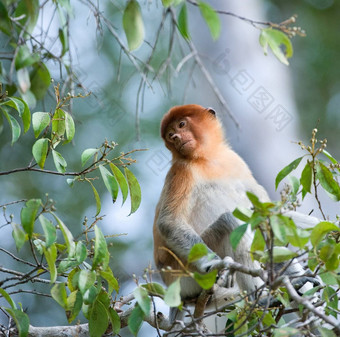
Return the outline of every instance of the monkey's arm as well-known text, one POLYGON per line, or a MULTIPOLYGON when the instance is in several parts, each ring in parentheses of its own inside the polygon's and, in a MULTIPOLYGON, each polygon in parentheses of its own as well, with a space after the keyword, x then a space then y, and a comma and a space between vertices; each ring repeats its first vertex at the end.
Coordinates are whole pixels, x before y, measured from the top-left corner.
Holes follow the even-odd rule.
POLYGON ((308 215, 295 211, 289 211, 285 213, 284 214, 284 215, 291 218, 297 226, 304 228, 314 226, 321 222, 321 220, 315 217, 308 215))
MULTIPOLYGON (((183 219, 180 220, 170 216, 165 215, 161 212, 156 222, 159 232, 169 249, 170 249, 182 260, 186 261, 190 251, 193 246, 198 243, 205 243, 197 232, 183 219)), ((218 269, 222 268, 223 262, 221 258, 212 250, 208 248, 210 254, 201 258, 193 263, 193 266, 196 267, 199 272, 207 272, 213 269, 218 269)))

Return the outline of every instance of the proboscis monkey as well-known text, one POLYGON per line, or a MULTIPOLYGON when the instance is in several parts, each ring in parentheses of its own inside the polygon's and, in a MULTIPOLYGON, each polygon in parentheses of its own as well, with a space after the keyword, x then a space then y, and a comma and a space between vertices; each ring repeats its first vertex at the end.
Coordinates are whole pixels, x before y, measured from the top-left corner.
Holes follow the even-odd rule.
MULTIPOLYGON (((253 192, 262 202, 270 200, 267 193, 263 187, 257 183, 246 163, 230 147, 225 140, 222 127, 213 109, 195 105, 186 105, 173 107, 164 116, 161 123, 161 134, 166 146, 172 152, 172 165, 167 175, 158 205, 157 205, 153 231, 154 237, 154 257, 158 270, 169 266, 173 269, 180 269, 176 260, 168 251, 159 248, 166 247, 185 263, 190 250, 195 243, 205 243, 212 253, 216 253, 215 258, 211 259, 204 257, 192 264, 193 269, 203 273, 220 266, 222 258, 227 256, 244 265, 253 268, 254 264, 249 254, 252 240, 251 233, 245 233, 235 252, 231 247, 229 238, 230 234, 240 223, 232 214, 236 207, 250 207, 251 203, 246 195, 246 191, 253 192)), ((241 290, 250 292, 263 284, 262 280, 242 273, 236 273, 237 293, 241 290)), ((181 296, 184 301, 198 296, 202 290, 198 284, 191 278, 181 278, 181 296)), ((167 286, 176 279, 171 272, 163 272, 162 277, 167 286)), ((302 268, 299 264, 295 264, 296 268, 291 268, 290 273, 301 272, 302 268)), ((224 297, 235 293, 235 289, 225 289, 224 297)), ((170 312, 170 319, 174 320, 177 313, 176 308, 170 312)))

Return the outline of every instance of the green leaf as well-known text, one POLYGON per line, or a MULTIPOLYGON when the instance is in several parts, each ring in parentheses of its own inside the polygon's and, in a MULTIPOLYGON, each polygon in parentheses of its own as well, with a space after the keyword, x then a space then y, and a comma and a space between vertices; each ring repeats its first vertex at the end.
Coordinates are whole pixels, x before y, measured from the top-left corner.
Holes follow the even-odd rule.
POLYGON ((13 17, 22 17, 21 21, 20 19, 20 23, 24 28, 25 26, 25 33, 24 37, 32 33, 38 19, 40 6, 39 8, 39 0, 31 0, 29 1, 20 1, 17 6, 15 11, 13 17))
POLYGON ((308 160, 301 174, 300 182, 305 192, 311 193, 312 178, 313 176, 311 164, 308 160))
POLYGON ((27 45, 20 45, 18 48, 17 54, 15 60, 15 66, 16 70, 18 70, 25 67, 29 67, 40 60, 40 57, 38 53, 32 53, 28 47, 27 45))
POLYGON ((76 291, 71 292, 67 299, 67 306, 66 313, 68 321, 68 323, 71 323, 78 315, 81 310, 83 302, 83 300, 82 295, 80 291, 76 290, 76 291))
POLYGON ((75 132, 75 124, 72 116, 67 112, 65 112, 65 123, 66 135, 67 141, 63 143, 65 144, 69 142, 74 138, 75 132))
POLYGON ((74 186, 74 182, 78 180, 79 177, 78 177, 71 179, 72 178, 67 178, 66 181, 68 185, 72 188, 74 186))
POLYGON ((67 308, 67 294, 66 290, 65 283, 58 283, 54 285, 51 290, 51 294, 53 298, 59 305, 65 309, 67 308))
POLYGON ((153 283, 142 284, 142 287, 146 289, 150 295, 154 295, 162 297, 165 295, 165 291, 162 285, 158 283, 152 282, 153 283))
POLYGON ((339 284, 339 277, 335 277, 337 276, 333 273, 335 272, 326 272, 325 270, 321 270, 323 271, 319 273, 319 275, 323 283, 327 284, 325 285, 329 285, 338 286, 339 284))
POLYGON ((328 151, 324 150, 322 152, 333 164, 337 164, 338 162, 328 151))
POLYGON ((50 85, 51 81, 51 77, 48 69, 44 63, 38 63, 33 66, 33 70, 31 73, 31 90, 36 98, 38 100, 39 100, 43 99, 50 85))
POLYGON ((97 289, 96 287, 92 285, 89 289, 86 290, 83 296, 83 300, 85 304, 91 305, 96 300, 97 296, 97 289))
MULTIPOLYGON (((266 313, 263 317, 263 323, 267 326, 276 325, 276 321, 275 320, 270 312, 266 313)), ((261 315, 262 317, 262 312, 261 315)))
POLYGON ((83 167, 89 159, 96 153, 98 152, 98 149, 93 148, 89 148, 89 149, 84 150, 81 156, 81 163, 83 167))
POLYGON ((297 194, 300 187, 300 184, 299 179, 292 175, 290 175, 288 176, 289 184, 291 187, 291 194, 293 194, 295 196, 297 194))
POLYGON ((4 289, 0 288, 0 293, 2 297, 6 299, 7 303, 8 302, 12 309, 16 309, 17 308, 15 303, 10 296, 4 289))
POLYGON ((175 7, 180 4, 184 2, 184 0, 162 0, 162 3, 164 7, 168 7, 173 6, 175 7))
POLYGON ((319 256, 322 261, 327 262, 327 261, 333 254, 335 250, 335 244, 333 241, 329 240, 327 240, 327 243, 320 249, 319 256))
POLYGON ((326 314, 332 315, 335 319, 337 319, 337 315, 338 305, 339 300, 337 295, 339 295, 337 293, 332 287, 328 286, 326 286, 322 294, 322 299, 324 299, 327 303, 326 314))
POLYGON ((205 2, 199 1, 198 3, 201 14, 209 28, 212 38, 215 40, 220 36, 221 26, 220 20, 218 15, 214 9, 209 4, 205 2))
POLYGON ((248 224, 244 224, 235 228, 232 232, 230 236, 230 242, 233 249, 234 250, 236 250, 237 247, 242 238, 246 232, 248 227, 248 224))
POLYGON ((268 47, 269 46, 274 54, 280 62, 286 65, 290 65, 287 59, 288 58, 292 57, 293 53, 293 48, 290 40, 286 34, 281 31, 271 28, 261 29, 261 32, 259 40, 260 44, 263 48, 265 56, 267 55, 268 47), (282 44, 285 48, 284 52, 281 48, 282 44))
POLYGON ((42 247, 44 252, 45 257, 48 264, 48 267, 50 274, 51 283, 55 283, 57 276, 56 257, 57 259, 57 249, 55 244, 53 244, 48 248, 42 247))
POLYGON ((45 216, 41 214, 39 217, 39 220, 42 226, 45 236, 46 249, 47 248, 48 248, 54 243, 55 243, 57 238, 56 233, 56 229, 52 222, 48 220, 45 216))
POLYGON ((259 228, 255 231, 253 242, 252 240, 251 251, 252 252, 260 251, 263 252, 265 248, 265 241, 261 232, 259 228))
POLYGON ((250 200, 254 207, 260 208, 260 209, 262 208, 262 204, 257 196, 251 192, 247 191, 246 194, 249 200, 250 200))
POLYGON ((317 329, 319 330, 320 334, 321 337, 336 337, 336 334, 331 330, 327 328, 320 326, 318 326, 317 329))
POLYGON ((27 104, 22 98, 16 97, 8 97, 8 101, 4 102, 0 105, 4 105, 9 106, 15 109, 19 114, 19 115, 22 119, 24 127, 24 132, 25 134, 28 130, 30 126, 31 116, 29 108, 27 104))
POLYGON ((194 262, 207 255, 208 253, 208 249, 206 245, 202 243, 196 243, 191 249, 188 256, 188 263, 190 263, 194 262))
POLYGON ((106 241, 104 236, 99 228, 100 227, 94 226, 95 234, 95 241, 94 254, 92 266, 92 270, 94 270, 99 267, 103 268, 102 269, 102 270, 106 270, 108 265, 110 256, 108 250, 106 241))
POLYGON ((131 313, 131 314, 128 319, 128 325, 129 329, 134 336, 137 336, 138 332, 139 331, 142 324, 143 324, 144 318, 144 313, 143 311, 138 304, 137 304, 131 313))
POLYGON ((108 319, 108 315, 104 306, 100 301, 95 301, 92 307, 92 309, 90 313, 89 324, 89 328, 90 336, 93 337, 102 337, 106 331, 108 327, 109 321, 108 319))
POLYGON ((108 315, 111 322, 113 333, 115 335, 119 334, 121 327, 121 322, 120 318, 118 314, 113 308, 109 307, 110 308, 107 308, 108 315))
POLYGON ((95 271, 87 270, 81 270, 79 274, 78 285, 79 289, 83 295, 86 291, 86 290, 93 286, 96 280, 96 275, 95 271))
POLYGON ((67 227, 58 216, 53 213, 50 213, 53 215, 57 222, 59 227, 63 235, 65 243, 66 243, 67 251, 69 255, 72 255, 75 249, 75 245, 73 236, 69 229, 67 227))
POLYGON ((303 297, 313 296, 316 292, 320 291, 321 288, 322 290, 322 286, 317 286, 315 287, 314 287, 310 289, 303 293, 303 297))
POLYGON ((120 189, 122 193, 123 201, 122 203, 123 205, 126 200, 128 195, 128 184, 125 177, 118 167, 111 163, 110 162, 110 166, 111 170, 115 177, 119 185, 120 189))
POLYGON ((106 291, 105 292, 99 284, 97 287, 97 288, 99 292, 97 299, 99 301, 104 305, 105 309, 109 307, 112 303, 111 299, 106 291))
POLYGON ((1 1, 0 4, 0 31, 8 35, 12 34, 11 33, 12 24, 10 18, 9 18, 7 10, 5 6, 1 1))
POLYGON ((151 308, 151 301, 148 295, 148 293, 145 289, 141 287, 138 287, 133 291, 135 298, 145 315, 149 315, 151 308))
POLYGON ((52 150, 52 154, 55 166, 58 172, 63 173, 65 173, 67 165, 67 163, 65 159, 64 159, 60 153, 53 149, 52 150))
POLYGON ((286 232, 285 228, 287 224, 287 222, 284 217, 283 217, 279 215, 273 215, 271 216, 270 217, 270 224, 273 231, 274 235, 282 244, 286 244, 287 243, 286 232))
POLYGON ((60 28, 59 31, 59 39, 61 43, 62 47, 62 51, 60 57, 64 56, 65 54, 69 49, 69 45, 68 40, 67 31, 60 28))
POLYGON ((194 274, 194 278, 199 285, 204 289, 209 289, 213 286, 216 281, 217 274, 217 270, 213 270, 210 272, 205 274, 201 274, 196 272, 194 274))
POLYGON ((124 169, 125 175, 127 179, 129 187, 130 192, 131 204, 131 210, 129 215, 130 215, 136 211, 139 207, 141 202, 141 189, 139 184, 136 178, 132 172, 127 168, 124 169))
POLYGON ((168 288, 166 291, 164 298, 164 302, 170 307, 178 307, 181 303, 181 298, 180 293, 181 289, 180 282, 180 278, 177 278, 168 288))
POLYGON ((170 7, 173 3, 175 0, 162 0, 162 3, 164 7, 170 7))
POLYGON ((64 134, 66 130, 65 113, 62 109, 57 109, 54 114, 52 120, 52 137, 56 137, 53 135, 55 135, 58 137, 62 137, 64 134))
POLYGON ((286 236, 289 243, 293 246, 300 248, 304 248, 305 246, 308 242, 310 237, 310 233, 307 231, 297 227, 296 226, 292 221, 293 220, 289 220, 290 224, 290 229, 289 227, 288 231, 286 227, 286 236))
POLYGON ((112 271, 109 267, 104 271, 100 270, 100 276, 101 276, 107 281, 109 286, 109 291, 107 291, 111 294, 114 289, 118 294, 119 290, 119 285, 117 280, 114 276, 112 271))
POLYGON ((35 138, 37 138, 40 134, 50 123, 50 117, 49 113, 45 112, 36 112, 32 114, 32 124, 34 132, 35 138))
POLYGON ((67 286, 71 292, 72 292, 78 289, 78 282, 80 270, 80 269, 77 265, 77 267, 73 269, 68 273, 67 280, 67 286))
POLYGON ((45 244, 45 242, 39 239, 35 239, 34 241, 33 239, 33 243, 35 247, 40 255, 43 255, 43 247, 45 244))
POLYGON ((39 167, 43 169, 46 159, 48 151, 49 144, 49 140, 46 138, 40 138, 42 139, 38 139, 34 144, 32 148, 32 153, 35 160, 39 166, 39 167))
POLYGON ((295 160, 281 170, 278 174, 275 181, 275 188, 276 190, 278 186, 281 181, 290 173, 295 169, 297 168, 301 161, 303 157, 302 157, 295 159, 295 160))
POLYGON ((27 240, 27 236, 25 232, 22 229, 20 225, 13 223, 12 224, 13 229, 12 234, 12 236, 15 242, 17 251, 19 252, 24 244, 27 240))
POLYGON ((144 25, 142 17, 139 3, 135 0, 130 0, 127 4, 123 14, 123 26, 124 30, 128 43, 130 51, 134 50, 140 47, 143 41, 144 37, 144 25))
POLYGON ((312 271, 316 270, 315 269, 318 265, 319 263, 317 258, 316 260, 316 256, 314 252, 312 251, 310 251, 308 256, 308 260, 307 262, 308 268, 312 271))
POLYGON ((329 193, 330 197, 336 201, 340 201, 340 189, 339 185, 335 179, 334 179, 332 174, 330 170, 323 164, 319 161, 316 164, 316 176, 324 190, 329 193))
POLYGON ((87 249, 83 242, 82 241, 78 241, 76 247, 76 253, 75 257, 76 257, 78 263, 80 263, 84 262, 87 257, 87 249))
POLYGON ((4 308, 7 312, 14 320, 17 328, 18 328, 19 332, 19 337, 24 337, 28 336, 29 326, 29 319, 27 315, 27 314, 20 310, 16 309, 8 308, 4 308))
POLYGON ((188 25, 188 21, 187 8, 186 3, 183 3, 183 4, 179 13, 177 22, 178 24, 178 28, 181 34, 185 39, 190 40, 190 34, 188 25))
POLYGON ((314 227, 312 231, 310 236, 310 240, 314 248, 315 247, 316 247, 320 241, 324 238, 326 234, 332 231, 340 231, 340 229, 334 224, 333 223, 324 221, 325 222, 321 222, 314 227))
POLYGON ((23 228, 30 238, 32 237, 35 219, 37 213, 39 208, 41 205, 41 200, 39 199, 31 199, 26 202, 25 207, 22 208, 21 213, 21 223, 23 228))
POLYGON ((0 109, 4 112, 3 113, 8 121, 9 124, 11 128, 12 134, 12 145, 17 141, 20 136, 21 132, 21 129, 19 124, 15 118, 4 110, 5 109, 0 109))
POLYGON ((96 216, 100 213, 101 209, 101 203, 99 195, 96 189, 93 184, 89 181, 90 184, 92 188, 94 195, 96 203, 96 212, 95 216, 96 216))
POLYGON ((248 322, 245 318, 243 313, 239 313, 237 317, 237 319, 234 325, 234 329, 236 330, 238 335, 247 335, 248 327, 248 322))
POLYGON ((253 213, 250 209, 243 207, 238 207, 233 211, 233 215, 237 218, 244 222, 249 223, 251 217, 253 213))
MULTIPOLYGON (((286 247, 273 247, 273 261, 274 263, 278 263, 286 261, 291 259, 297 256, 297 253, 290 250, 286 247)), ((266 262, 269 260, 269 255, 267 251, 264 256, 261 258, 261 262, 265 263, 266 262)))
POLYGON ((339 265, 339 254, 333 253, 326 262, 325 264, 326 270, 330 271, 334 271, 338 269, 339 265))
POLYGON ((103 165, 99 165, 99 169, 105 186, 110 193, 112 197, 113 202, 115 202, 117 198, 118 192, 119 189, 118 184, 115 178, 103 165))

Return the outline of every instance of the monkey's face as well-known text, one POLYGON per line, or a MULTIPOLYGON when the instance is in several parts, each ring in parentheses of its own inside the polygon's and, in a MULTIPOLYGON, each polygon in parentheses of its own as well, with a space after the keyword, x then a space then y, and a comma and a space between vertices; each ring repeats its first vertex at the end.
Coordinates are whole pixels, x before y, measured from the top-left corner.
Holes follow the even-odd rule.
POLYGON ((194 135, 193 131, 191 127, 190 118, 188 117, 184 117, 170 123, 166 128, 165 139, 166 145, 171 151, 179 154, 184 157, 191 157, 196 149, 197 147, 197 141, 194 135))

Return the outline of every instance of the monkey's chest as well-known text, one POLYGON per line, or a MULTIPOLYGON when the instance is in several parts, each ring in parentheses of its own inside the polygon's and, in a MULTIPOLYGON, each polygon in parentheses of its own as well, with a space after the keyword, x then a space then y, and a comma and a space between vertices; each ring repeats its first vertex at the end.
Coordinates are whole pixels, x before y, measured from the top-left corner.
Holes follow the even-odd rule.
POLYGON ((233 180, 226 182, 214 181, 199 184, 194 188, 190 197, 190 202, 189 221, 193 226, 197 233, 201 234, 206 228, 218 219, 220 215, 226 212, 232 212, 237 207, 249 207, 250 203, 246 195, 247 188, 242 181, 233 180))

